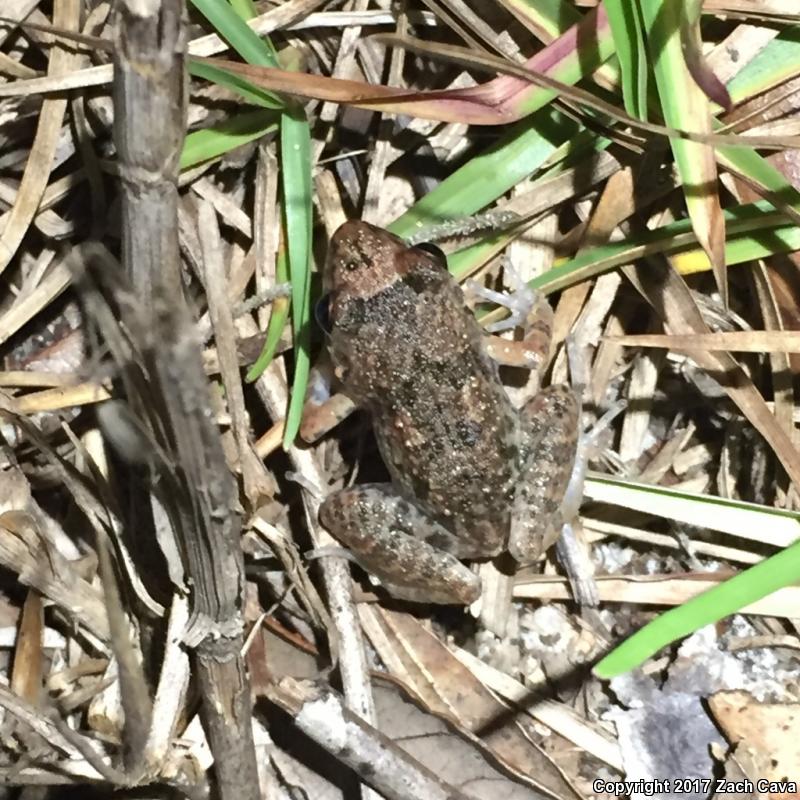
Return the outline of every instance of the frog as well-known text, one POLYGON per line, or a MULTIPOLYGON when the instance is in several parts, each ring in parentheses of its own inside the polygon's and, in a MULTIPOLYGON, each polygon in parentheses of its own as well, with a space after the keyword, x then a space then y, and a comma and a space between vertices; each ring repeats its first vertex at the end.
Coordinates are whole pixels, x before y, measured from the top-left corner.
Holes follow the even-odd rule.
POLYGON ((336 376, 348 398, 371 414, 375 437, 391 482, 359 484, 329 494, 320 505, 319 519, 359 565, 374 576, 393 598, 415 602, 469 605, 481 596, 481 578, 463 562, 488 560, 508 552, 519 566, 533 564, 558 538, 566 521, 564 503, 573 474, 580 433, 580 398, 568 384, 556 384, 537 391, 520 409, 513 404, 500 377, 499 364, 539 368, 549 344, 549 326, 545 317, 529 319, 527 338, 514 342, 487 334, 467 305, 463 289, 449 273, 444 253, 433 245, 411 245, 390 232, 360 220, 348 220, 331 237, 323 278, 327 305, 328 350, 336 376))

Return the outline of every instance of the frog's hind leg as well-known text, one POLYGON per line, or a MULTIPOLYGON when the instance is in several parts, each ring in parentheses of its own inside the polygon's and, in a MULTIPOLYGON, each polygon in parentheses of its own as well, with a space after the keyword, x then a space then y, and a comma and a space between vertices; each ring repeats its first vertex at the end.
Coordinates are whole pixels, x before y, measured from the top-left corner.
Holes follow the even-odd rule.
POLYGON ((378 577, 389 593, 398 599, 445 604, 470 604, 480 596, 480 582, 477 576, 453 554, 459 552, 460 540, 413 504, 392 494, 389 484, 368 484, 351 488, 327 497, 320 509, 320 518, 324 526, 343 544, 348 547, 355 561, 366 570, 378 577))
POLYGON ((548 387, 529 402, 521 412, 530 426, 530 442, 529 459, 523 470, 516 498, 508 550, 519 564, 531 564, 555 542, 559 559, 567 574, 576 600, 583 606, 597 606, 598 598, 591 565, 582 552, 573 527, 582 500, 586 458, 580 431, 581 410, 578 392, 563 384, 548 387))
POLYGON ((567 385, 560 384, 544 389, 528 402, 520 412, 523 424, 527 431, 519 482, 514 504, 508 550, 519 564, 531 564, 559 538, 563 524, 562 502, 571 478, 580 431, 580 405, 577 394, 567 385))

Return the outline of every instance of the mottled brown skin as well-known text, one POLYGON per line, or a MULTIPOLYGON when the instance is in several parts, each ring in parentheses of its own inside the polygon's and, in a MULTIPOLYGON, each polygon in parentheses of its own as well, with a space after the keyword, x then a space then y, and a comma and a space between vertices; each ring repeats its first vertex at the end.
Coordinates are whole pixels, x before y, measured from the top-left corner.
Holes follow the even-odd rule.
POLYGON ((486 338, 441 258, 366 223, 350 220, 332 237, 325 277, 330 294, 331 357, 348 396, 372 413, 377 441, 393 483, 352 487, 329 497, 321 508, 321 519, 366 569, 377 575, 392 594, 405 599, 465 603, 478 599, 480 588, 477 576, 459 562, 460 558, 492 558, 507 547, 518 561, 531 562, 558 536, 560 505, 574 458, 578 432, 578 405, 568 387, 554 387, 536 396, 521 412, 514 408, 499 379, 497 366, 487 353, 486 338))

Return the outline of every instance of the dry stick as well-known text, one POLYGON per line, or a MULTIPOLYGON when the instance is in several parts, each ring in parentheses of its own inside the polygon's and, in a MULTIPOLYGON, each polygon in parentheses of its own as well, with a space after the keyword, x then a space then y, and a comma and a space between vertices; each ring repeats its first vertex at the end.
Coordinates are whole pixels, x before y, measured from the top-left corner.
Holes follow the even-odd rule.
POLYGON ((79 755, 83 757, 91 768, 96 772, 97 776, 90 774, 91 779, 104 778, 113 785, 122 786, 126 785, 126 777, 103 760, 101 754, 93 749, 87 740, 71 728, 58 716, 51 717, 5 687, 0 686, 0 707, 29 728, 51 746, 54 751, 66 753, 67 762, 77 763, 79 755))
POLYGON ((149 308, 155 286, 160 285, 174 298, 180 295, 180 260, 177 236, 177 183, 180 155, 186 127, 187 83, 185 60, 186 39, 182 24, 183 0, 144 3, 125 0, 117 5, 118 19, 113 50, 115 68, 113 90, 115 124, 114 129, 122 191, 122 251, 123 265, 140 300, 149 308))
POLYGON ((241 527, 237 484, 228 467, 210 405, 207 379, 202 368, 200 342, 185 306, 159 293, 151 321, 153 336, 153 392, 158 403, 163 403, 165 420, 170 429, 171 458, 178 466, 173 475, 160 475, 159 484, 168 486, 167 480, 174 479, 176 492, 168 491, 160 499, 177 510, 175 532, 185 559, 187 581, 192 587, 190 616, 183 642, 194 650, 194 663, 203 701, 204 719, 215 766, 221 800, 255 800, 260 796, 253 738, 251 696, 241 651, 243 644, 241 605, 244 585, 244 567, 240 541, 241 527))
MULTIPOLYGON (((331 650, 338 655, 343 687, 348 706, 369 723, 376 724, 376 717, 365 653, 365 646, 360 624, 353 600, 349 565, 345 559, 331 556, 320 559, 334 629, 331 633, 331 650)), ((284 412, 286 387, 276 361, 256 382, 256 390, 273 419, 279 419, 284 412)), ((325 486, 326 478, 315 454, 308 449, 292 446, 287 453, 298 473, 321 490, 325 486)), ((317 516, 321 498, 312 496, 310 492, 304 491, 304 500, 307 522, 316 546, 335 545, 335 540, 318 525, 317 516)))
POLYGON ((177 530, 192 587, 192 614, 184 641, 195 648, 195 665, 202 695, 210 747, 214 756, 219 794, 223 800, 256 800, 260 795, 252 732, 250 690, 241 654, 243 625, 240 610, 244 576, 236 482, 229 471, 209 405, 207 381, 202 367, 200 343, 193 330, 181 291, 177 215, 179 158, 184 137, 187 94, 182 0, 147 3, 125 0, 118 5, 118 28, 115 44, 115 133, 123 190, 123 262, 153 336, 153 393, 160 396, 171 433, 179 492, 171 499, 178 507, 177 530))
POLYGON ((469 796, 441 779, 378 730, 366 723, 345 706, 340 697, 329 689, 310 682, 285 678, 268 689, 268 697, 293 717, 296 725, 311 738, 333 755, 349 766, 388 800, 469 800, 469 796))
POLYGON ((215 210, 209 202, 201 201, 198 205, 198 228, 203 260, 203 279, 211 320, 214 328, 220 366, 231 418, 231 426, 237 448, 242 475, 244 493, 252 507, 257 507, 263 497, 270 497, 274 492, 274 486, 265 466, 253 450, 249 435, 249 425, 235 344, 236 336, 234 317, 227 298, 227 287, 221 238, 215 210))
MULTIPOLYGON (((385 174, 389 166, 392 155, 390 146, 392 130, 395 124, 395 119, 381 116, 378 135, 368 176, 364 202, 364 219, 379 225, 384 223, 382 215, 386 202, 386 193, 384 188, 385 174), (384 208, 380 207, 382 196, 384 200, 384 208)), ((406 52, 401 48, 395 48, 390 51, 389 85, 397 85, 401 84, 406 52)), ((407 19, 402 14, 398 16, 397 33, 401 35, 406 33, 408 25, 407 19)))

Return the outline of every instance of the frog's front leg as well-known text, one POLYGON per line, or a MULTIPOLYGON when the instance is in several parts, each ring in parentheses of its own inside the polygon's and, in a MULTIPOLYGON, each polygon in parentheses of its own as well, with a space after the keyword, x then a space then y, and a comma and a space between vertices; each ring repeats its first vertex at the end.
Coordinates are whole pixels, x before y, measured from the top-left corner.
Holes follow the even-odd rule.
MULTIPOLYGON (((494 292, 472 290, 482 298, 488 293, 492 300, 518 303, 525 302, 530 303, 521 328, 524 332, 523 339, 516 341, 493 335, 486 338, 487 352, 497 363, 512 367, 518 367, 537 372, 548 362, 551 344, 553 319, 553 311, 544 295, 532 292, 526 288, 522 301, 516 297, 518 293, 510 295, 494 292)), ((492 333, 517 327, 520 312, 515 311, 510 317, 487 327, 487 331, 492 333)))
POLYGON ((311 445, 332 429, 355 410, 356 405, 351 399, 341 392, 332 393, 331 387, 334 373, 332 364, 326 353, 310 371, 307 393, 300 430, 300 437, 311 445))
POLYGON ((393 494, 391 484, 367 484, 350 488, 329 496, 320 507, 320 518, 325 527, 348 549, 358 564, 379 578, 383 586, 395 597, 405 600, 443 604, 470 604, 480 596, 480 579, 457 559, 462 541, 423 512, 418 506, 393 494))

